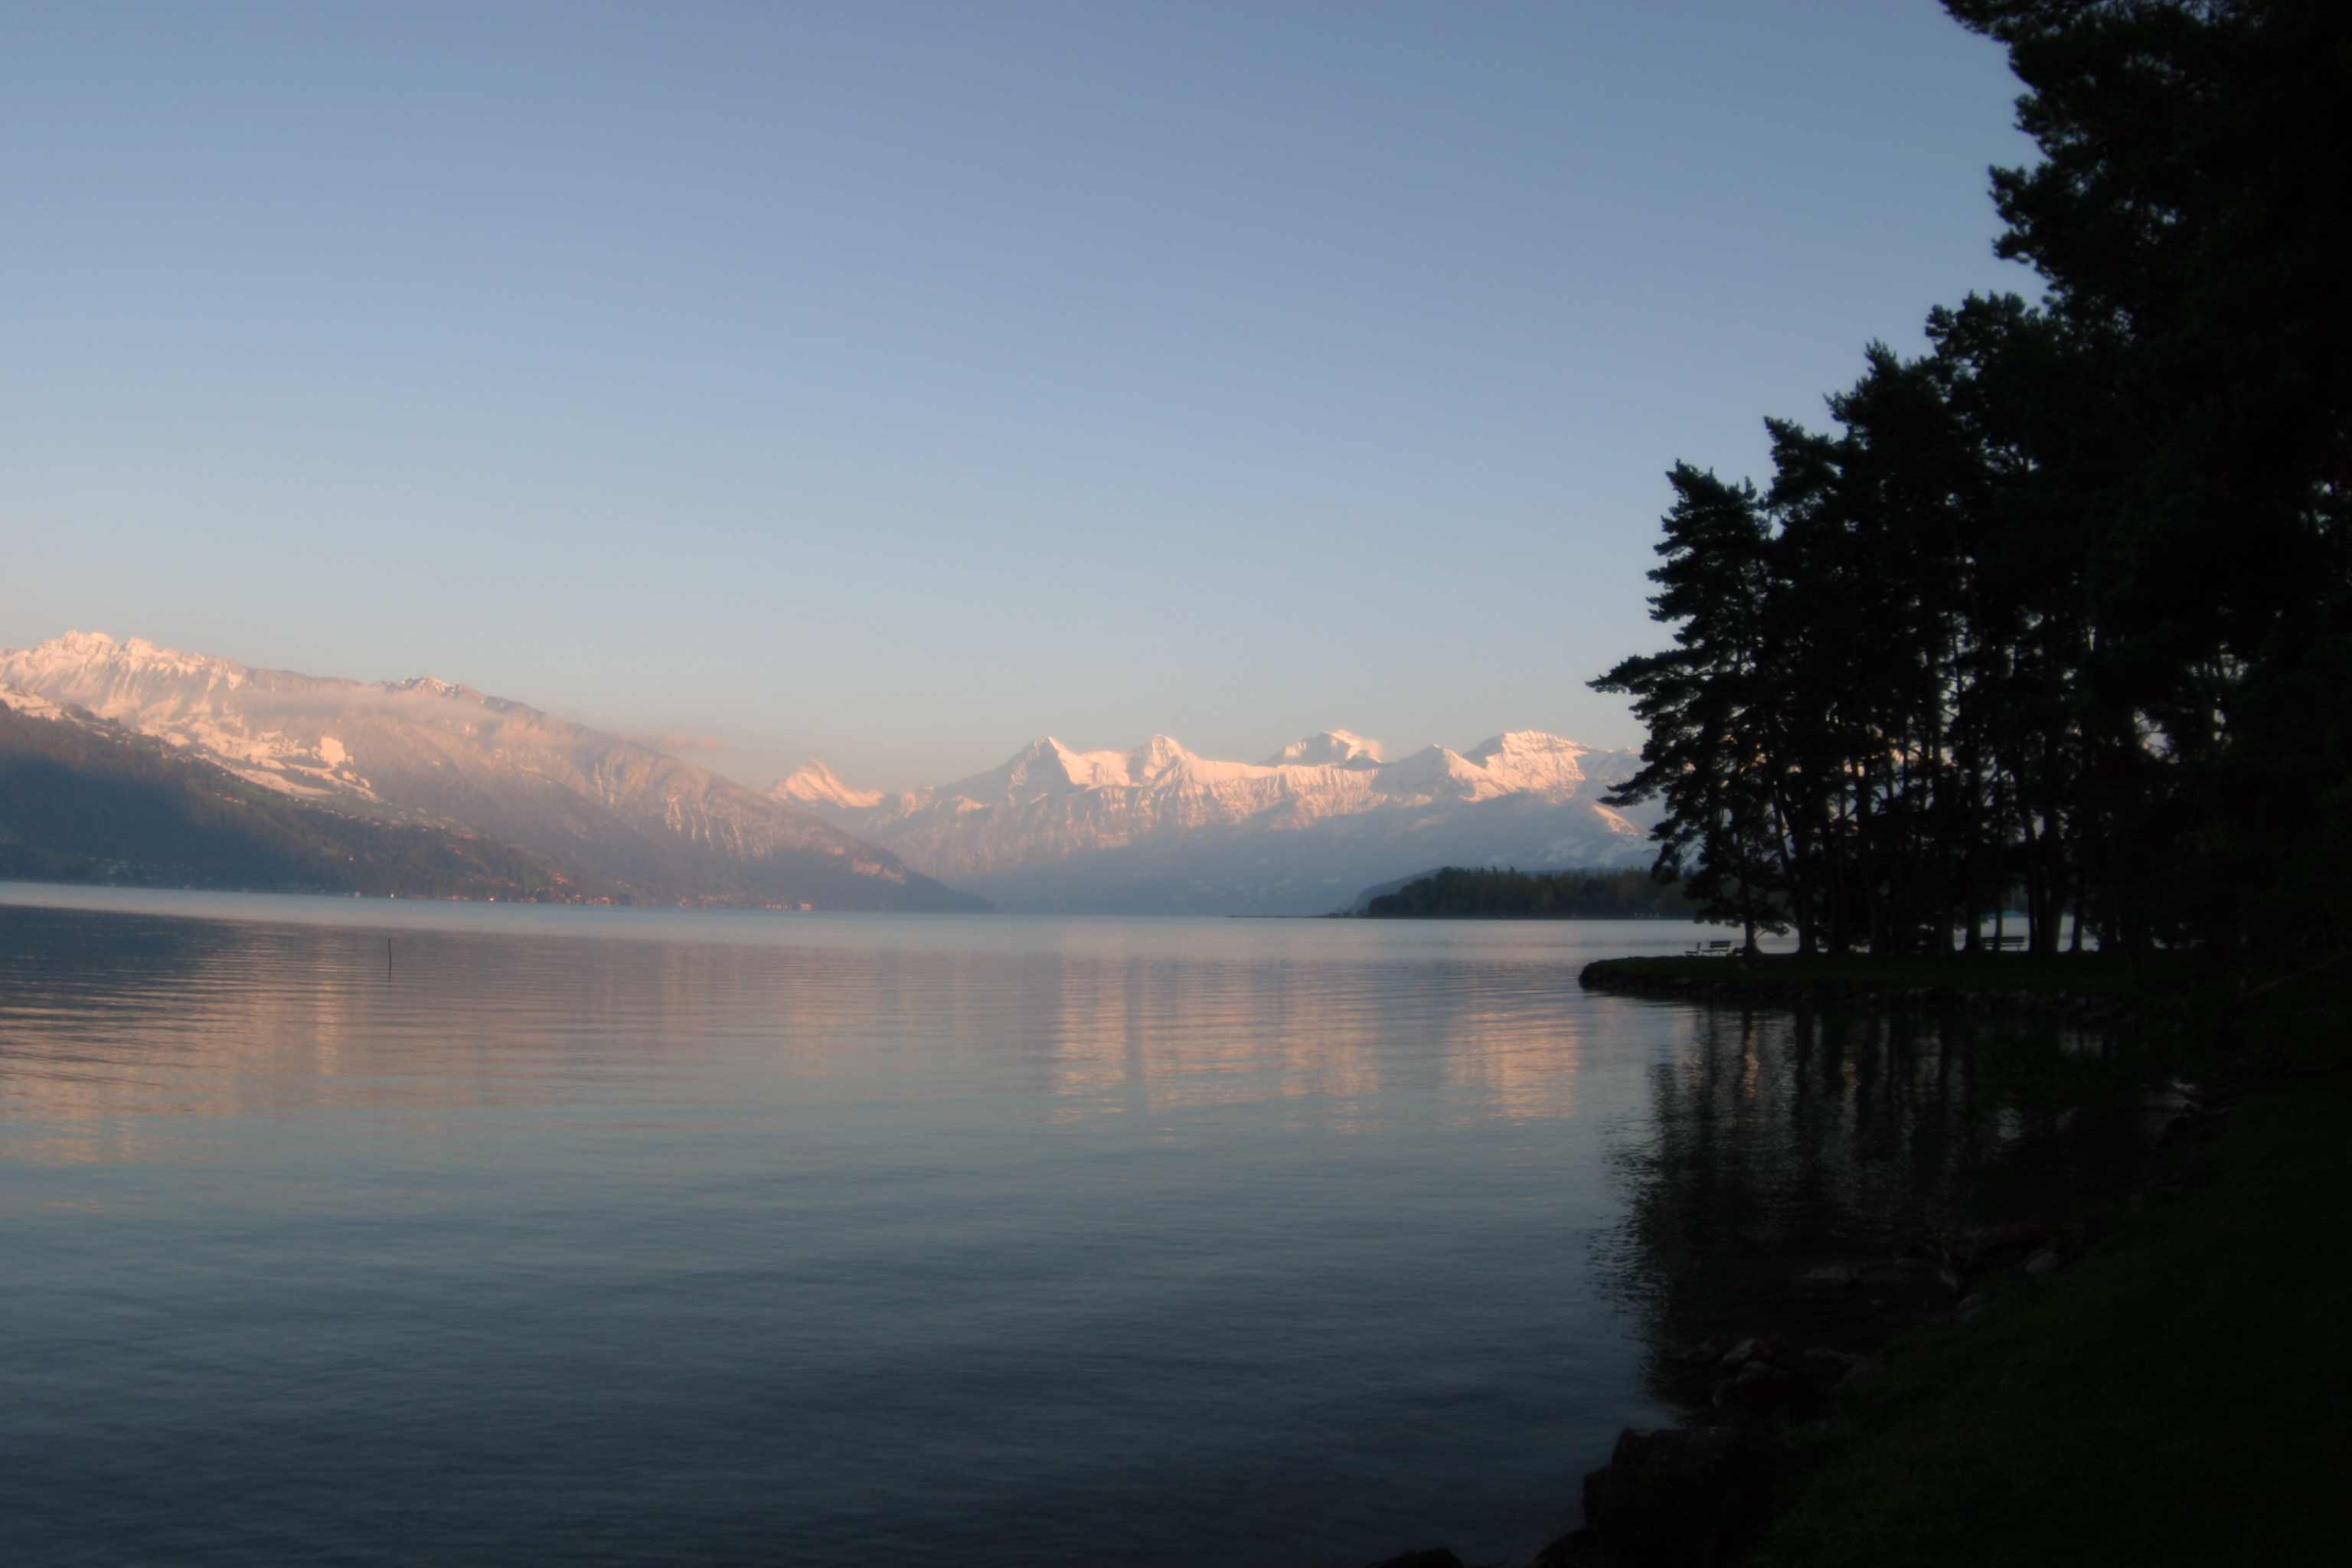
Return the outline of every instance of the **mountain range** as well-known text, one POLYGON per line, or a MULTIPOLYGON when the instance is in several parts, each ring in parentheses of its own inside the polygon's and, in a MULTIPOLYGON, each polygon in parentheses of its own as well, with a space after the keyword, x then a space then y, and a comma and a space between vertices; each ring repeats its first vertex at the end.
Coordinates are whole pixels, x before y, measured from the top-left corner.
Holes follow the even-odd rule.
POLYGON ((0 877, 46 881, 542 900, 595 898, 604 890, 578 883, 536 856, 454 827, 377 820, 294 798, 238 778, 208 761, 95 715, 18 690, 0 687, 0 877))
POLYGON ((1062 912, 1318 913, 1346 905, 1365 884, 1446 864, 1539 868, 1628 866, 1648 859, 1647 818, 1608 808, 1599 796, 1639 764, 1636 753, 1600 750, 1538 731, 1508 731, 1460 752, 1434 744, 1391 762, 1375 742, 1342 730, 1302 739, 1257 763, 1205 759, 1162 734, 1128 751, 1076 751, 1051 736, 1030 744, 994 769, 933 788, 898 795, 855 787, 814 760, 777 783, 770 794, 888 849, 908 865, 1013 910, 1062 912))
MULTIPOLYGON (((330 846, 352 840, 353 821, 415 830, 407 838, 368 840, 388 868, 441 865, 441 885, 457 876, 635 900, 887 910, 1005 909, 1062 912, 1320 914, 1347 904, 1364 885, 1439 866, 1615 867, 1645 860, 1647 820, 1604 806, 1599 797, 1639 760, 1536 731, 1507 731, 1461 752, 1435 744, 1391 760, 1374 741, 1338 729, 1307 737, 1255 763, 1205 758, 1162 734, 1128 751, 1078 751, 1047 736, 995 768, 932 788, 899 794, 857 787, 812 761, 762 794, 640 742, 429 676, 373 683, 269 669, 102 634, 76 632, 0 655, 0 696, 9 743, 51 770, 82 763, 139 779, 149 822, 153 791, 181 791, 188 820, 214 821, 219 799, 245 802, 239 823, 268 817, 279 840, 330 846), (190 766, 162 768, 157 742, 190 766)), ((0 837, 26 865, 46 851, 119 861, 106 837, 43 847, 31 840, 92 816, 50 813, 34 833, 23 802, 0 801, 0 837)), ((316 860, 273 860, 272 886, 299 879, 316 860)))
POLYGON ((828 908, 947 910, 982 907, 814 815, 644 745, 453 683, 426 677, 375 684, 272 670, 95 633, 69 633, 30 648, 0 650, 0 688, 116 723, 212 763, 246 784, 339 813, 461 832, 521 849, 582 884, 609 886, 640 900, 807 904, 828 908))

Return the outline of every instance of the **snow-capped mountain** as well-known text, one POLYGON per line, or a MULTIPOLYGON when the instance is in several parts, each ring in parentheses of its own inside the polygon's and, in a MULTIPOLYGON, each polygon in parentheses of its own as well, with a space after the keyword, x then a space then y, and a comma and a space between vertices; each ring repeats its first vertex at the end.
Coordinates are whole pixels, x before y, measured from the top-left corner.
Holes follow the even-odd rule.
POLYGON ((886 797, 883 792, 854 789, 846 784, 822 761, 813 759, 773 787, 772 796, 799 805, 856 810, 868 809, 880 804, 886 797))
POLYGON ((458 825, 649 898, 804 902, 849 908, 959 908, 974 904, 835 825, 646 746, 450 682, 425 677, 374 684, 266 669, 95 633, 71 633, 27 649, 0 650, 0 684, 51 703, 75 705, 215 763, 247 781, 289 795, 393 819, 458 825))
POLYGON ((1347 731, 1332 729, 1291 743, 1261 764, 1271 768, 1290 765, 1329 765, 1360 768, 1380 765, 1385 759, 1378 743, 1347 731))
POLYGON ((199 755, 77 708, 0 684, 0 876, 50 881, 528 899, 600 896, 612 889, 583 883, 524 850, 446 825, 391 821, 253 784, 199 755))
POLYGON ((776 784, 772 792, 891 850, 908 865, 1014 909, 1074 911, 1316 913, 1340 906, 1365 884, 1444 864, 1512 864, 1526 868, 1636 865, 1648 858, 1647 825, 1599 803, 1607 787, 1639 765, 1633 752, 1604 752, 1539 731, 1507 731, 1463 753, 1433 745, 1391 762, 1363 737, 1335 730, 1298 741, 1260 764, 1204 759, 1161 734, 1129 751, 1076 751, 1051 737, 1031 743, 998 767, 936 788, 892 796, 852 789, 821 763, 810 763, 776 784))

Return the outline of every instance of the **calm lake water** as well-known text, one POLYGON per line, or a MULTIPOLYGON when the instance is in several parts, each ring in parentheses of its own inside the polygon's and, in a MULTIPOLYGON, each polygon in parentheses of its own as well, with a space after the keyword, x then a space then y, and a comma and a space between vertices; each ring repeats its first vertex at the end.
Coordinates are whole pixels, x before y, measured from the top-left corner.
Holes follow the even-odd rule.
POLYGON ((666 1562, 1346 1564, 1440 1541, 1472 1557, 1527 1552, 1577 1521, 1577 1484, 1625 1425, 1664 1422, 1655 1355, 1709 1316, 1710 1289, 1748 1263, 1873 1247, 1979 1200, 2010 1132, 1932 1038, 1583 994, 1577 973, 1596 956, 1680 949, 1693 928, 1652 922, 1546 924, 791 916, 506 908, 0 887, 0 1562, 114 1563, 666 1562))

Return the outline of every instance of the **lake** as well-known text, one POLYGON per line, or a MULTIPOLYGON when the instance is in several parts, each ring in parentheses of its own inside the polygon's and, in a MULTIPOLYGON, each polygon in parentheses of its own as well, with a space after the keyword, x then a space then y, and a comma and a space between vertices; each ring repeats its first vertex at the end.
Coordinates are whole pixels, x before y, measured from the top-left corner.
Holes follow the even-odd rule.
POLYGON ((1682 924, 861 917, 561 909, 16 887, 0 902, 0 1561, 29 1563, 879 1563, 1345 1565, 1440 1541, 1473 1558, 1527 1552, 1577 1522, 1579 1480, 1625 1425, 1665 1423, 1661 1354, 1717 1316, 1743 1271, 1895 1242, 1984 1200, 2016 1131, 1930 1033, 1587 994, 1577 975, 1595 957, 1679 950, 1699 933, 1682 924))

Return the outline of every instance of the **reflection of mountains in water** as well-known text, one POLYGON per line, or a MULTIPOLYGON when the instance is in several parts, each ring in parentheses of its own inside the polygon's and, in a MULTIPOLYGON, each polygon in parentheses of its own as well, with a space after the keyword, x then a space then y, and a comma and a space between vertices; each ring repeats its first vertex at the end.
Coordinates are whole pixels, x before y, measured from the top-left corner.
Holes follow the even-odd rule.
POLYGON ((1367 963, 1336 980, 1330 963, 1293 961, 1264 944, 1172 959, 1159 931, 1126 939, 1117 926, 1074 934, 1065 950, 1009 954, 954 948, 788 944, 762 916, 734 916, 746 940, 650 940, 643 924, 598 934, 281 923, 0 905, 0 983, 7 1016, 31 1020, 97 1011, 106 1026, 89 1050, 17 1058, 11 1090, 49 1130, 45 1163, 140 1157, 110 1143, 151 1117, 226 1120, 264 1111, 291 1092, 336 1109, 433 1115, 458 1108, 541 1105, 600 1074, 614 1074, 610 1093, 636 1092, 679 1058, 751 1072, 785 1071, 810 1086, 899 1068, 887 1054, 918 1018, 938 1069, 999 1058, 1017 1044, 1025 1091, 1053 1102, 1057 1121, 1282 1100, 1329 1131, 1368 1131, 1381 1124, 1383 1095, 1431 1090, 1455 1107, 1461 1124, 1571 1116, 1584 1041, 1579 1018, 1559 1013, 1559 970, 1541 963, 1448 964, 1440 984, 1418 969, 1367 963))
POLYGON ((2097 1051, 2097 1037, 2051 1025, 1813 1006, 1785 1013, 1709 1007, 1698 1017, 1690 1046, 1652 1070, 1653 1137, 1615 1150, 1612 1163, 1630 1202, 1624 1231, 1611 1240, 1608 1265, 1664 1364, 1683 1348, 1714 1336, 1769 1331, 1832 1347, 1863 1337, 1890 1310, 1938 1290, 1932 1266, 1904 1268, 1901 1255, 1971 1225, 2049 1215, 2051 1204, 2121 1185, 2140 1152, 2127 1122, 2094 1118, 2082 1136, 2053 1137, 2051 1115, 2024 1115, 1990 1081, 1988 1057, 2097 1051), (1799 1281, 1805 1269, 1832 1261, 1864 1264, 1852 1290, 1811 1292, 1799 1281))
POLYGON ((1052 1088, 1066 1119, 1108 1113, 1141 1114, 1272 1100, 1294 1103, 1298 1120, 1341 1132, 1370 1130, 1383 1119, 1382 1097, 1406 1091, 1430 1092, 1459 1104, 1461 1124, 1570 1117, 1575 1111, 1578 1072, 1584 1044, 1580 1017, 1560 1016, 1555 971, 1544 966, 1468 965, 1439 985, 1423 985, 1369 965, 1350 984, 1334 984, 1328 965, 1291 963, 1276 959, 1156 963, 1103 954, 1065 960, 1053 980, 1059 1002, 1049 1043, 1055 1066, 1052 1088))

